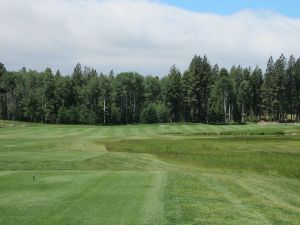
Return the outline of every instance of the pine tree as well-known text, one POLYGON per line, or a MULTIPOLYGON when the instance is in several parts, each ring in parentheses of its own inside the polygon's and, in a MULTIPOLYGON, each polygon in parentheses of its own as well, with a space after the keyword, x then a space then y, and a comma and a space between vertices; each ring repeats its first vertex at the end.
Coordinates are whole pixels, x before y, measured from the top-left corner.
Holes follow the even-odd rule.
POLYGON ((214 86, 213 89, 210 100, 210 111, 214 113, 215 114, 214 118, 219 122, 223 121, 224 123, 228 123, 232 122, 233 117, 232 116, 232 100, 234 97, 233 87, 233 83, 229 76, 229 75, 228 71, 224 68, 220 69, 220 73, 219 77, 214 86))
POLYGON ((206 56, 205 55, 203 59, 199 56, 195 55, 191 62, 189 67, 190 85, 192 89, 192 96, 190 99, 193 101, 191 105, 192 109, 192 116, 196 122, 208 122, 208 101, 212 83, 213 81, 212 75, 211 66, 206 56))
POLYGON ((241 115, 242 123, 245 123, 245 117, 248 116, 248 112, 246 109, 249 104, 249 100, 251 99, 251 87, 248 81, 246 79, 242 81, 238 89, 237 94, 237 100, 239 105, 241 109, 241 115))
POLYGON ((262 91, 263 79, 262 70, 258 67, 257 66, 251 75, 250 81, 251 89, 252 94, 250 102, 251 106, 251 110, 254 117, 259 120, 261 119, 262 109, 262 91))
POLYGON ((286 60, 283 54, 276 61, 274 65, 274 74, 273 81, 274 87, 273 85, 275 97, 274 105, 273 106, 276 114, 276 120, 283 121, 285 118, 284 106, 285 102, 285 90, 284 81, 286 66, 286 60))
POLYGON ((295 67, 295 60, 294 56, 290 56, 286 70, 286 72, 284 78, 284 106, 283 106, 286 113, 290 115, 290 120, 293 120, 294 108, 294 101, 295 87, 296 83, 294 79, 295 79, 294 71, 295 67))
POLYGON ((47 68, 44 73, 44 79, 43 84, 44 82, 43 95, 43 107, 44 117, 43 121, 46 122, 50 123, 54 123, 56 120, 57 114, 56 116, 55 105, 56 101, 55 96, 55 78, 50 68, 47 68))
POLYGON ((174 66, 172 66, 169 73, 167 77, 167 84, 166 89, 167 97, 166 95, 167 105, 169 106, 171 114, 171 119, 173 122, 177 122, 181 120, 182 98, 183 100, 182 91, 182 87, 181 74, 178 69, 174 66))
POLYGON ((296 120, 300 121, 300 58, 298 58, 294 66, 294 78, 295 86, 293 94, 293 98, 294 106, 295 110, 294 111, 296 115, 296 120))
POLYGON ((263 101, 263 108, 265 117, 266 117, 269 119, 273 120, 275 116, 274 109, 275 96, 274 89, 273 78, 274 80, 274 66, 273 57, 271 56, 268 61, 266 70, 265 75, 264 81, 262 89, 263 101))
POLYGON ((5 81, 6 69, 4 65, 5 64, 0 63, 0 117, 1 119, 5 119, 6 115, 5 110, 6 104, 5 99, 5 95, 6 89, 4 79, 5 81))

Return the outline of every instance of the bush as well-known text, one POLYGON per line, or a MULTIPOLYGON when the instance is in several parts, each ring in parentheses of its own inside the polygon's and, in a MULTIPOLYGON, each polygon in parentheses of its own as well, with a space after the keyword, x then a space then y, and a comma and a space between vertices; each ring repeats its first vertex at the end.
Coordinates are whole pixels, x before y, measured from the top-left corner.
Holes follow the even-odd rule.
POLYGON ((62 106, 61 108, 60 106, 58 118, 58 123, 71 124, 77 124, 79 120, 78 111, 76 107, 72 107, 68 108, 62 106))
POLYGON ((146 106, 142 109, 141 114, 141 121, 144 123, 154 123, 159 122, 157 112, 155 105, 156 104, 150 104, 146 106))
POLYGON ((169 122, 169 109, 164 104, 158 103, 151 103, 145 106, 144 107, 141 112, 141 122, 144 123, 148 123, 169 122))
POLYGON ((97 117, 96 113, 92 110, 89 109, 84 106, 80 106, 78 112, 79 119, 79 123, 84 124, 96 124, 97 118, 97 117))
POLYGON ((166 105, 161 103, 160 104, 156 104, 157 115, 158 117, 158 121, 163 123, 164 122, 169 122, 169 119, 170 111, 166 105))

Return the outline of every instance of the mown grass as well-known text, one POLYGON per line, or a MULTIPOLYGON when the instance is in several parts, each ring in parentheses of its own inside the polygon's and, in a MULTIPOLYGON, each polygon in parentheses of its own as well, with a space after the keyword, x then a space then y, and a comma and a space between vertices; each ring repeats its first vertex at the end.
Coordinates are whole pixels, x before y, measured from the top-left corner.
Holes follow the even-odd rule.
POLYGON ((160 197, 156 195, 156 187, 152 186, 161 175, 158 173, 148 173, 125 171, 114 172, 106 171, 42 171, 38 172, 36 182, 27 182, 31 179, 30 174, 25 171, 15 171, 13 172, 0 173, 0 182, 1 192, 0 209, 1 213, 0 220, 0 224, 50 224, 106 224, 110 225, 121 224, 130 224, 137 225, 146 223, 147 217, 146 211, 153 212, 159 219, 159 212, 154 211, 159 209, 141 205, 147 198, 151 199, 154 203, 160 197))
POLYGON ((244 125, 168 124, 113 126, 45 125, 0 121, 0 130, 0 224, 65 224, 146 225, 218 224, 300 224, 300 126, 292 124, 284 125, 269 124, 259 125, 254 124, 244 125), (35 180, 32 179, 32 170, 35 170, 35 180))

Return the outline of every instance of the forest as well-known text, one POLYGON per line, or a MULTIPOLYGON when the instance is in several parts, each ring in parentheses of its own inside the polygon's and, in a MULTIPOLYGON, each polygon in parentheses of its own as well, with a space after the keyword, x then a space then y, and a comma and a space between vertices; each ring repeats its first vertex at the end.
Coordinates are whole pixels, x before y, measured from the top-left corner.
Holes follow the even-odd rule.
POLYGON ((264 73, 259 67, 253 69, 249 67, 234 66, 229 70, 211 64, 206 56, 195 55, 186 71, 182 73, 175 66, 171 67, 169 74, 161 78, 154 76, 143 76, 135 72, 123 72, 115 75, 113 71, 108 74, 98 73, 94 69, 87 67, 82 67, 79 62, 71 75, 61 75, 60 71, 54 72, 49 68, 42 72, 38 72, 34 70, 28 70, 24 67, 18 71, 7 71, 4 64, 0 63, 0 119, 58 124, 101 124, 105 125, 120 124, 184 122, 217 123, 221 124, 242 123, 249 121, 276 121, 280 122, 300 120, 300 60, 291 55, 288 59, 282 54, 276 61, 270 56, 264 73))

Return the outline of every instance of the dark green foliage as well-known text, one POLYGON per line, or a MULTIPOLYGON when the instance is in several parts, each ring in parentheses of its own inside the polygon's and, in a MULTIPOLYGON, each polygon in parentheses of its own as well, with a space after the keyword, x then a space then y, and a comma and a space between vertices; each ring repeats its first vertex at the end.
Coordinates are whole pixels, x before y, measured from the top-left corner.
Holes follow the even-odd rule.
POLYGON ((170 113, 168 107, 166 106, 162 103, 152 103, 145 105, 141 112, 141 122, 144 123, 159 123, 157 122, 164 123, 169 122, 169 115, 170 113))
POLYGON ((0 62, 0 119, 15 120, 49 123, 84 124, 123 124, 169 122, 176 122, 227 123, 265 120, 284 121, 295 121, 300 119, 300 59, 295 59, 292 55, 288 60, 282 55, 274 62, 271 56, 264 75, 259 66, 253 70, 239 66, 233 66, 229 71, 223 67, 220 71, 218 65, 211 66, 206 56, 202 57, 195 55, 186 71, 183 74, 173 65, 168 75, 161 78, 153 76, 144 77, 138 73, 126 72, 114 75, 113 70, 107 75, 97 73, 93 68, 83 67, 78 63, 70 76, 61 76, 59 69, 54 75, 50 67, 42 72, 27 70, 24 66, 19 72, 7 72, 4 65, 0 62))
POLYGON ((168 107, 163 103, 159 103, 155 105, 156 110, 158 118, 158 122, 163 123, 169 122, 170 121, 169 114, 170 116, 170 111, 168 107))
POLYGON ((47 68, 45 71, 44 85, 43 92, 43 98, 42 102, 43 102, 44 121, 50 123, 54 123, 56 120, 57 111, 58 109, 56 103, 55 88, 55 84, 54 80, 55 78, 50 68, 47 68))
POLYGON ((296 114, 296 120, 300 120, 300 59, 299 57, 295 64, 294 71, 294 80, 295 84, 293 92, 293 98, 294 108, 293 113, 296 114))
POLYGON ((250 102, 252 113, 254 118, 260 119, 262 112, 262 90, 263 78, 262 71, 260 68, 256 67, 252 74, 250 79, 251 91, 251 102, 250 102))
POLYGON ((149 103, 151 104, 145 106, 142 111, 141 114, 141 122, 146 123, 157 123, 158 121, 158 114, 154 104, 153 103, 149 103))
POLYGON ((137 73, 128 72, 130 73, 121 73, 117 75, 114 81, 114 85, 116 93, 116 105, 120 110, 121 121, 126 124, 129 123, 135 123, 139 122, 139 118, 141 106, 143 101, 144 85, 144 77, 137 73))
POLYGON ((232 119, 234 96, 235 98, 234 91, 233 83, 232 79, 230 79, 228 71, 224 68, 223 67, 220 71, 219 77, 214 86, 210 97, 210 108, 211 120, 219 122, 229 123, 232 122, 233 118, 232 119))
POLYGON ((177 122, 181 120, 182 100, 183 100, 182 91, 182 85, 181 74, 179 70, 174 66, 172 66, 170 71, 166 79, 166 101, 168 106, 170 110, 170 115, 171 119, 173 122, 177 122))
POLYGON ((202 58, 196 55, 192 60, 189 67, 188 71, 184 75, 184 87, 186 88, 185 103, 187 114, 191 114, 187 117, 193 121, 198 122, 208 122, 208 101, 211 88, 212 84, 214 80, 212 72, 211 66, 206 57, 202 58))
POLYGON ((242 123, 246 122, 245 121, 245 115, 246 117, 249 111, 250 101, 249 101, 251 98, 251 87, 248 81, 247 80, 243 80, 245 81, 242 81, 238 89, 237 94, 237 98, 238 104, 240 108, 242 119, 242 123))
POLYGON ((144 93, 145 98, 145 102, 153 103, 158 102, 159 102, 161 98, 161 86, 160 81, 158 77, 147 76, 145 79, 144 86, 145 84, 145 95, 144 93))
POLYGON ((0 86, 1 84, 0 89, 0 94, 5 92, 4 81, 3 82, 5 74, 6 73, 6 69, 4 65, 5 64, 0 63, 0 86))

